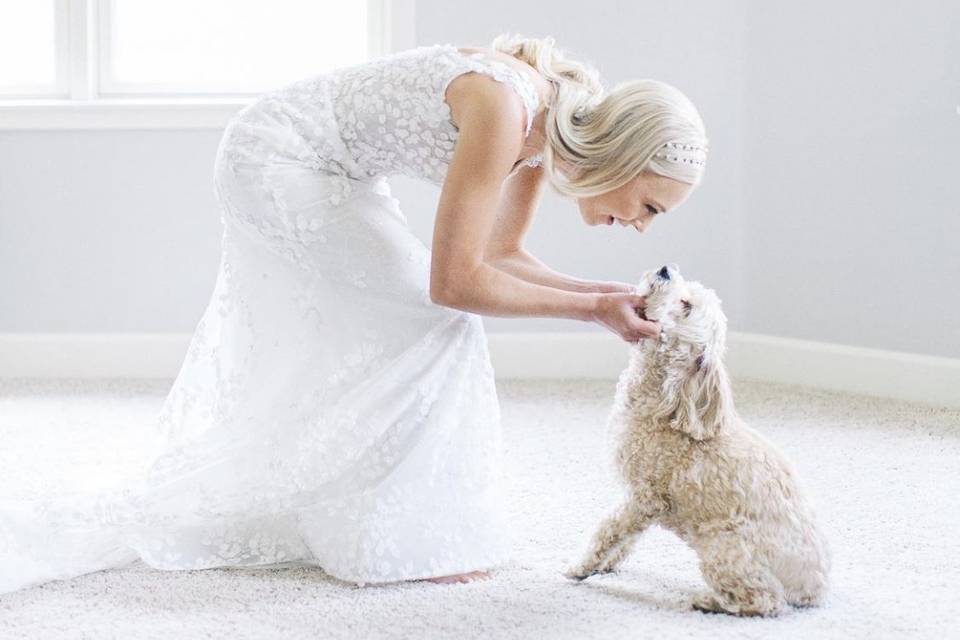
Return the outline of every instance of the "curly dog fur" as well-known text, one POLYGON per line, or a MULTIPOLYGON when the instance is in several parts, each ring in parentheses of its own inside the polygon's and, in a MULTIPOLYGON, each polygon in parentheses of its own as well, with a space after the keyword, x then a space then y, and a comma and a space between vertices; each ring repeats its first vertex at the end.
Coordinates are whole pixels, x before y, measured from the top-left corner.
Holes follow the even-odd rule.
POLYGON ((728 377, 722 358, 725 350, 726 320, 715 292, 695 282, 685 282, 674 264, 644 274, 637 291, 646 297, 645 317, 662 322, 660 336, 632 346, 629 365, 620 376, 608 428, 617 443, 616 466, 627 496, 626 501, 601 523, 582 561, 564 574, 578 581, 594 574, 614 571, 629 553, 640 532, 657 523, 678 535, 698 553, 702 575, 710 590, 697 596, 692 603, 697 610, 742 615, 778 615, 786 605, 809 606, 820 604, 826 590, 830 561, 828 545, 816 525, 813 510, 788 462, 774 445, 743 423, 735 410, 728 377))

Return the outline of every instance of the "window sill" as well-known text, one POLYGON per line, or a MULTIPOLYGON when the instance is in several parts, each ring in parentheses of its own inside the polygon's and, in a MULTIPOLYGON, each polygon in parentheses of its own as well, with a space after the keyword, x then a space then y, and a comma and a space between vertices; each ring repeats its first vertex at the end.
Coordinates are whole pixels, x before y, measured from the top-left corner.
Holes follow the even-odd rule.
POLYGON ((88 101, 68 100, 0 100, 0 130, 57 130, 80 129, 222 129, 234 114, 251 102, 254 98, 198 98, 194 99, 101 99, 88 101))

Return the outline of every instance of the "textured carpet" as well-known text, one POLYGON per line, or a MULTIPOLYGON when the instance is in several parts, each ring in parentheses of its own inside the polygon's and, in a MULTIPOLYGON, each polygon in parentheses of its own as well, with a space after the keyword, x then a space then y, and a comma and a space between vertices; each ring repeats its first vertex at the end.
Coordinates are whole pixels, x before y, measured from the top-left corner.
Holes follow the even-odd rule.
MULTIPOLYGON (((359 589, 305 568, 160 572, 138 564, 0 596, 0 638, 380 638, 391 637, 462 638, 937 638, 960 637, 960 413, 874 399, 756 383, 738 383, 735 388, 739 412, 787 453, 813 496, 834 554, 833 587, 824 608, 789 611, 778 619, 743 619, 688 611, 689 596, 702 587, 694 554, 672 535, 659 529, 648 531, 617 575, 597 576, 577 585, 559 574, 582 551, 597 523, 614 504, 617 494, 606 469, 604 422, 612 398, 615 381, 502 381, 498 383, 502 405, 511 509, 521 529, 513 564, 487 580, 466 584, 412 583, 359 589)), ((93 455, 110 456, 110 443, 131 442, 158 409, 170 381, 44 382, 9 380, 0 383, 0 476, 15 472, 23 447, 46 448, 51 457, 70 443, 88 442, 95 428, 105 447, 93 455)))

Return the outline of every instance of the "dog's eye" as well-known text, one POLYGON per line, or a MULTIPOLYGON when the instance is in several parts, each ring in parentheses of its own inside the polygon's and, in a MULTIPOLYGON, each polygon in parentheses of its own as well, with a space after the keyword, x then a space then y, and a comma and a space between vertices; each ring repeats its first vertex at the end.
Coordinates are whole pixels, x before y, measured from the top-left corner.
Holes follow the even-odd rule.
POLYGON ((689 316, 690 313, 692 309, 692 304, 687 300, 681 300, 682 306, 683 304, 684 314, 685 316, 689 316))

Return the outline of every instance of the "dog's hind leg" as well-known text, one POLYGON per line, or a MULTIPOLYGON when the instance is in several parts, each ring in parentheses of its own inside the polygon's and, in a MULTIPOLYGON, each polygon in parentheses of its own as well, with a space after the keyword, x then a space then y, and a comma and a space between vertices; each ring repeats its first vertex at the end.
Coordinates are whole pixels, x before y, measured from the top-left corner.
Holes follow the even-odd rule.
POLYGON ((822 605, 827 585, 826 572, 821 568, 810 568, 801 576, 792 578, 790 582, 785 584, 785 596, 788 603, 798 607, 812 607, 822 605))
POLYGON ((743 538, 734 532, 718 533, 708 541, 697 546, 703 577, 712 590, 695 598, 692 605, 696 609, 707 612, 720 612, 743 616, 774 616, 779 614, 786 604, 782 584, 768 568, 755 560, 743 538))
POLYGON ((634 499, 629 500, 603 521, 594 535, 588 550, 581 562, 564 572, 565 577, 580 580, 594 574, 612 572, 626 558, 638 536, 651 524, 662 511, 661 506, 647 501, 634 499))
POLYGON ((811 538, 811 543, 807 545, 805 549, 790 559, 794 562, 784 563, 786 571, 780 574, 781 580, 784 585, 787 602, 792 605, 799 607, 809 607, 821 605, 825 597, 831 561, 828 547, 822 536, 818 533, 811 538))

